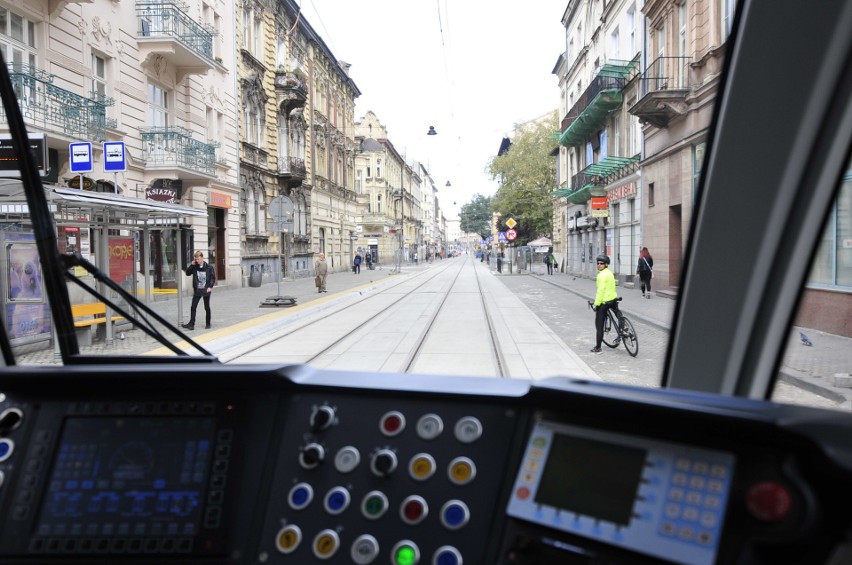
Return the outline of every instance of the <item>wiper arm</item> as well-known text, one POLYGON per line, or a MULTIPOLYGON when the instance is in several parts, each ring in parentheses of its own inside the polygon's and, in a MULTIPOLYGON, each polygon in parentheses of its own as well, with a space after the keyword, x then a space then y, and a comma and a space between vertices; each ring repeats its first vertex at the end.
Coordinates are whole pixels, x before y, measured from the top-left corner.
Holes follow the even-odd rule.
POLYGON ((65 270, 66 277, 91 295, 105 303, 112 309, 131 321, 149 336, 153 338, 176 354, 183 356, 188 354, 170 342, 144 315, 149 316, 178 335, 203 355, 212 356, 212 354, 135 297, 115 282, 93 264, 78 253, 59 256, 59 263, 65 270), (78 277, 70 272, 70 268, 76 266, 82 267, 98 281, 117 293, 132 307, 134 314, 130 313, 90 286, 81 281, 78 277))

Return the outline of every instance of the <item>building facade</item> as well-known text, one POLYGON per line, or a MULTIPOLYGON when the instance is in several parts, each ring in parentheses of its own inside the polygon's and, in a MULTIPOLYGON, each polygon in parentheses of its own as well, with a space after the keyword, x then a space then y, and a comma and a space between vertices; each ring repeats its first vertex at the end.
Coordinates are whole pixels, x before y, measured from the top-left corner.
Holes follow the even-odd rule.
POLYGON ((174 292, 193 248, 204 251, 222 285, 239 284, 239 261, 237 163, 236 99, 233 76, 234 54, 232 9, 225 1, 213 0, 119 3, 107 0, 40 2, 0 2, 0 41, 29 133, 43 135, 47 145, 45 187, 81 189, 82 193, 112 192, 118 201, 145 210, 146 203, 176 204, 195 210, 189 216, 134 229, 117 212, 94 228, 95 218, 83 213, 77 225, 57 224, 61 251, 79 251, 92 257, 105 252, 97 238, 131 237, 133 241, 133 284, 140 288, 174 292), (91 170, 80 177, 73 170, 69 147, 90 144, 91 170), (105 171, 104 142, 122 144, 125 169, 112 172, 105 171))
POLYGON ((569 3, 562 20, 566 33, 566 50, 553 71, 559 77, 561 122, 557 168, 558 187, 555 193, 554 250, 564 271, 594 277, 596 256, 602 253, 609 254, 613 271, 621 281, 632 280, 641 240, 639 175, 640 141, 638 120, 627 111, 637 98, 639 89, 638 70, 641 53, 641 0, 619 0, 612 2, 597 0, 582 0, 569 3))
POLYGON ((276 2, 251 0, 238 3, 238 24, 241 152, 240 183, 244 204, 241 212, 240 233, 243 280, 260 282, 282 278, 312 276, 313 264, 318 254, 324 253, 332 270, 348 269, 353 259, 356 209, 354 166, 354 99, 361 95, 348 73, 349 65, 336 59, 322 39, 300 14, 297 4, 290 0, 276 2))

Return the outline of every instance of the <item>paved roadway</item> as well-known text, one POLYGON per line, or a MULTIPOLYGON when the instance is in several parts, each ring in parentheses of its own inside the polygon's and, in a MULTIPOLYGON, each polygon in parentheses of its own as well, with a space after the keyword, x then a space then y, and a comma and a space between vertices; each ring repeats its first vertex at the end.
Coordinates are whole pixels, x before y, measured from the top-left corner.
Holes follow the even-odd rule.
MULTIPOLYGON (((624 348, 606 349, 601 356, 589 353, 594 337, 593 313, 585 305, 594 292, 594 281, 560 273, 544 275, 544 265, 533 265, 534 275, 498 274, 484 264, 477 264, 478 272, 502 284, 490 287, 512 294, 511 307, 498 310, 500 327, 505 328, 519 350, 512 355, 526 364, 530 377, 560 373, 529 339, 527 326, 552 341, 551 334, 568 347, 556 352, 563 359, 572 358, 575 370, 584 373, 589 366, 602 380, 644 386, 658 386, 666 349, 674 301, 659 297, 644 301, 637 289, 619 288, 624 300, 622 309, 630 316, 639 335, 639 357, 631 358, 624 348)), ((339 302, 354 299, 377 288, 442 265, 440 260, 432 264, 404 265, 402 275, 391 274, 386 270, 363 271, 360 275, 339 271, 329 278, 329 294, 318 294, 311 279, 288 280, 280 283, 268 283, 259 288, 219 289, 213 293, 213 330, 197 330, 189 334, 205 347, 228 342, 250 340, 268 330, 268 324, 280 319, 298 319, 339 302), (259 308, 264 299, 278 294, 296 297, 298 305, 292 308, 259 308)), ((780 400, 850 410, 850 390, 830 386, 833 375, 848 372, 852 340, 807 330, 815 345, 811 348, 801 346, 797 339, 798 331, 793 329, 783 370, 784 380, 778 387, 780 400)), ((155 344, 139 330, 126 331, 126 338, 107 345, 101 339, 81 352, 96 355, 148 353, 156 348, 155 344)), ((19 349, 21 364, 54 364, 58 362, 49 346, 37 345, 19 349)), ((176 324, 186 320, 186 313, 179 312, 175 301, 154 304, 160 314, 176 324)), ((499 302, 511 299, 501 292, 499 302)), ((444 262, 456 262, 470 259, 456 258, 444 262)), ((188 300, 184 300, 184 310, 188 309, 188 300)))

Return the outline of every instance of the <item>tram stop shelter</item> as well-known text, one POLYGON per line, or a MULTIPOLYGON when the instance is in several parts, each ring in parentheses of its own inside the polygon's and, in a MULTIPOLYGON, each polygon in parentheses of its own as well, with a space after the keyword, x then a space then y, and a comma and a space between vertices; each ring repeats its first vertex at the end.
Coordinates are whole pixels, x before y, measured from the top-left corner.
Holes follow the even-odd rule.
MULTIPOLYGON (((207 211, 183 205, 134 198, 112 193, 90 191, 45 184, 46 197, 57 228, 59 250, 63 253, 79 252, 131 294, 144 296, 143 301, 149 308, 153 299, 152 274, 151 232, 173 230, 178 250, 184 249, 184 229, 188 228, 191 216, 206 217, 207 211), (140 253, 145 259, 144 273, 139 273, 140 253)), ((39 292, 30 296, 11 291, 25 274, 23 270, 40 273, 28 208, 21 181, 17 179, 0 179, 0 265, 0 283, 9 290, 2 298, 6 327, 26 328, 13 336, 13 343, 26 343, 49 339, 52 327, 40 280, 31 286, 39 292), (16 309, 32 313, 39 304, 43 305, 41 319, 34 318, 26 324, 21 324, 20 316, 16 317, 16 309)), ((174 322, 179 323, 182 309, 183 276, 174 276, 176 289, 169 291, 177 296, 174 322)), ((81 268, 77 268, 75 274, 111 299, 116 297, 81 268)), ((91 301, 91 295, 71 284, 69 291, 72 304, 91 301)), ((114 330, 112 323, 106 323, 106 344, 112 343, 114 330)), ((179 251, 174 269, 181 269, 179 251)), ((112 313, 107 307, 106 318, 110 320, 112 313)))

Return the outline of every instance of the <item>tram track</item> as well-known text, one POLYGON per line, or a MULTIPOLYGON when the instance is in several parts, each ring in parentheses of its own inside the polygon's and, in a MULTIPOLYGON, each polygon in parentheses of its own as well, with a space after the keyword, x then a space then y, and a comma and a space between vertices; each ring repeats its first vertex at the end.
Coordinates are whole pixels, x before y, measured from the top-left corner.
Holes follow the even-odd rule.
POLYGON ((356 353, 360 348, 387 349, 387 358, 381 366, 359 367, 382 372, 391 371, 407 373, 422 372, 429 360, 446 342, 446 327, 467 325, 463 309, 481 308, 482 312, 468 317, 477 320, 477 348, 483 347, 486 339, 488 355, 494 366, 488 368, 488 374, 507 378, 506 365, 480 276, 471 261, 447 263, 425 271, 417 272, 394 284, 335 307, 318 310, 299 322, 292 323, 260 339, 252 339, 250 344, 241 344, 238 351, 222 356, 229 363, 273 361, 289 361, 331 368, 342 365, 344 357, 361 364, 356 353), (472 293, 479 295, 477 301, 469 300, 472 293), (460 281, 463 272, 467 275, 460 281))

